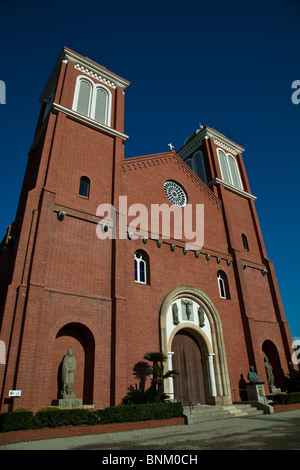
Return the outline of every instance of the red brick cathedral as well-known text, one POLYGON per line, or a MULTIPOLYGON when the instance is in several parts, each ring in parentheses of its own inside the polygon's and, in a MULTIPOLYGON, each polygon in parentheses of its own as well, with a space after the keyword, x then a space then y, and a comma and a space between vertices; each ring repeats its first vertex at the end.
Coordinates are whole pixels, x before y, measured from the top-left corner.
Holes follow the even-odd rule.
POLYGON ((6 348, 6 362, 0 365, 1 389, 1 411, 27 407, 34 411, 51 405, 63 397, 63 360, 71 349, 70 364, 76 360, 72 396, 97 409, 121 403, 130 386, 140 389, 149 386, 143 356, 149 351, 161 351, 169 358, 164 367, 178 370, 179 376, 164 381, 165 392, 186 403, 227 404, 240 399, 239 389, 243 388, 250 366, 254 367, 268 394, 265 358, 272 365, 275 386, 285 391, 285 378, 291 358, 291 339, 280 296, 272 262, 268 259, 242 156, 244 149, 214 129, 202 126, 188 138, 180 150, 151 155, 124 159, 124 145, 128 137, 124 132, 124 96, 129 82, 89 59, 64 47, 41 97, 41 110, 29 158, 16 216, 0 246, 0 316, 1 338, 6 348), (9 390, 21 390, 21 397, 9 398, 9 390), (158 223, 154 223, 153 209, 158 210, 158 223))

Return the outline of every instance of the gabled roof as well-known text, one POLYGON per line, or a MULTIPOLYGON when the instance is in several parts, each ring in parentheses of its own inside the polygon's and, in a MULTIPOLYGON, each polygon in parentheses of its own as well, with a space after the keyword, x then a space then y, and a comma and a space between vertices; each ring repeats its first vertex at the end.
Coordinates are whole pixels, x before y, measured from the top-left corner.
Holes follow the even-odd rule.
POLYGON ((167 152, 156 154, 137 157, 129 158, 124 159, 122 163, 123 172, 126 177, 126 173, 134 171, 147 171, 148 168, 152 168, 156 167, 158 171, 162 165, 166 165, 170 163, 176 164, 180 170, 184 173, 191 183, 196 185, 203 194, 217 206, 217 208, 221 208, 222 202, 214 194, 209 188, 193 171, 177 154, 174 150, 167 152))

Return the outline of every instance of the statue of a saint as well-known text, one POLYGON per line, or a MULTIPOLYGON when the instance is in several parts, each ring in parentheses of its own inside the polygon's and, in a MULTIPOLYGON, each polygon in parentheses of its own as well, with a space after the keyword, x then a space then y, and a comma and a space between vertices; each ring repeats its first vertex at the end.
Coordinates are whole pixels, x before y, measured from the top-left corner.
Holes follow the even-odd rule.
POLYGON ((198 309, 198 315, 199 325, 200 327, 204 327, 205 325, 205 313, 203 307, 199 306, 198 309))
POLYGON ((259 383, 259 378, 255 371, 254 372, 254 367, 252 366, 250 366, 250 370, 247 377, 250 383, 259 383))
POLYGON ((74 389, 74 379, 76 368, 76 362, 73 351, 72 349, 69 349, 66 356, 64 357, 62 367, 62 385, 63 383, 62 392, 62 398, 75 398, 74 389))
POLYGON ((180 323, 179 318, 178 311, 178 307, 176 303, 175 302, 172 306, 173 323, 174 325, 178 325, 180 323))
POLYGON ((272 393, 274 392, 276 387, 274 385, 274 378, 272 365, 269 362, 267 357, 264 358, 264 363, 267 376, 267 380, 271 394, 272 393))

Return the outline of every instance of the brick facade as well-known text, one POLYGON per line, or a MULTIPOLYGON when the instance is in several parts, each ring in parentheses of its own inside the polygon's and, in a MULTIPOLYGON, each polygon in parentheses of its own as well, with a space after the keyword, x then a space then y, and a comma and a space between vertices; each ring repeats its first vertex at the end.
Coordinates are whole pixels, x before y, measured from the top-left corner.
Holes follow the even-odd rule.
MULTIPOLYGON (((174 291, 173 301, 185 297, 204 307, 209 322, 217 393, 214 397, 214 403, 230 401, 253 364, 262 381, 266 381, 264 357, 269 352, 277 386, 284 388, 284 376, 288 371, 292 342, 285 317, 272 262, 267 257, 255 207, 239 146, 210 128, 204 128, 176 154, 173 150, 161 154, 124 159, 124 93, 129 83, 95 63, 64 48, 41 98, 41 113, 29 158, 16 217, 1 245, 1 337, 7 347, 7 365, 1 365, 1 411, 23 407, 36 411, 60 397, 62 360, 68 349, 73 348, 77 363, 74 387, 75 395, 86 404, 93 404, 95 409, 120 403, 130 385, 140 385, 137 370, 145 352, 167 350, 167 341, 163 336, 162 319, 170 306, 164 300, 174 291), (151 204, 170 204, 164 193, 163 187, 166 180, 174 180, 185 189, 189 204, 204 204, 204 244, 198 257, 193 249, 184 254, 185 238, 162 239, 162 233, 157 234, 163 243, 159 246, 149 230, 147 244, 141 236, 137 239, 122 238, 99 240, 96 234, 97 225, 102 219, 95 213, 100 204, 112 204, 118 212, 119 196, 127 196, 128 207, 137 203, 142 204, 151 212, 151 204), (84 76, 108 89, 111 97, 111 121, 109 126, 96 123, 81 116, 72 109, 76 81, 78 76, 84 76), (222 177, 217 155, 218 147, 235 154, 243 187, 243 191, 221 184, 222 177), (202 150, 208 181, 207 186, 184 161, 189 154, 202 150), (134 282, 134 254, 138 249, 146 254, 148 279, 146 284, 134 282), (220 298, 217 279, 218 270, 223 272, 227 283, 227 299, 220 298), (79 196, 79 183, 82 175, 90 179, 89 199, 79 196), (43 120, 50 92, 55 84, 55 93, 49 115, 43 120), (10 389, 22 389, 22 396, 13 402, 7 395, 10 389), (249 247, 247 251, 243 247, 242 234, 246 234, 249 247), (59 211, 66 215, 59 221, 59 211)), ((183 323, 175 328, 190 330, 198 338, 203 357, 209 352, 209 342, 198 327, 183 323)))

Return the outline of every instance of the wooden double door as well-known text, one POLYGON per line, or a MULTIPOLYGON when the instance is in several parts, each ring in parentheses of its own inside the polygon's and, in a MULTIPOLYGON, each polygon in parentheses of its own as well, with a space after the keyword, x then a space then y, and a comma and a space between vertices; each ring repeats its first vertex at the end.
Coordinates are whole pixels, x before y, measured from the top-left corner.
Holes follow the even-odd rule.
POLYGON ((176 370, 179 374, 174 377, 174 387, 175 399, 178 401, 182 401, 184 405, 188 405, 189 403, 198 404, 206 404, 205 386, 203 364, 201 351, 197 341, 188 331, 182 330, 177 333, 174 338, 172 344, 172 351, 174 352, 172 368, 176 370))

